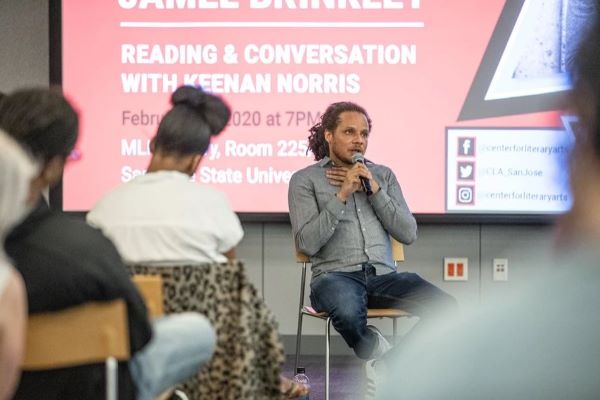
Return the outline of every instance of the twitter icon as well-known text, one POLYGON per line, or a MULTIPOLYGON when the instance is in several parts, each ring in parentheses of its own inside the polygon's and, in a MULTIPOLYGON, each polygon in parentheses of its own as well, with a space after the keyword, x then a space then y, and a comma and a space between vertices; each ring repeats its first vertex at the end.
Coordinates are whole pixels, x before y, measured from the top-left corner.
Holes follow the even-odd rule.
POLYGON ((457 176, 458 180, 466 180, 473 181, 475 178, 475 163, 473 162, 468 161, 458 162, 458 167, 457 176))

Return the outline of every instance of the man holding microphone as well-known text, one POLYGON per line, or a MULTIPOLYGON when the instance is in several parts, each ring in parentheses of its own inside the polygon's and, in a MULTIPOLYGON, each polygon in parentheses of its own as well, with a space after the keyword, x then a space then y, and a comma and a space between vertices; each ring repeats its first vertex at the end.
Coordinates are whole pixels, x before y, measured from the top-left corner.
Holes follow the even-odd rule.
POLYGON ((456 301, 440 289, 413 273, 406 272, 396 273, 391 254, 390 236, 403 243, 410 244, 416 239, 416 222, 405 201, 395 175, 389 168, 364 159, 371 131, 371 121, 365 109, 351 102, 338 102, 330 105, 317 124, 310 129, 309 146, 315 157, 316 163, 297 172, 291 177, 288 199, 293 232, 297 249, 309 256, 312 264, 311 302, 314 309, 329 314, 336 329, 359 358, 367 360, 381 357, 391 346, 374 326, 367 326, 367 308, 400 308, 420 317, 421 322, 441 311, 445 312, 456 309, 456 301))

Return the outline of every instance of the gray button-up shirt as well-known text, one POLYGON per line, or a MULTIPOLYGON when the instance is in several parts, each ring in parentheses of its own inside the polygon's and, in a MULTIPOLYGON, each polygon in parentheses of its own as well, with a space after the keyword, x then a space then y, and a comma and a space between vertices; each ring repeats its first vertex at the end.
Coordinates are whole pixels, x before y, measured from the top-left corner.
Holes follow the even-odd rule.
POLYGON ((389 168, 366 160, 366 165, 381 187, 380 191, 370 196, 363 192, 354 192, 344 205, 335 195, 340 188, 330 184, 326 176, 326 169, 332 166, 332 161, 327 157, 317 163, 296 172, 290 180, 288 199, 292 227, 297 249, 311 257, 313 277, 325 272, 336 271, 360 271, 362 263, 371 263, 376 267, 378 275, 395 269, 391 256, 390 235, 402 243, 409 244, 415 240, 417 229, 416 222, 408 208, 395 175, 389 168))

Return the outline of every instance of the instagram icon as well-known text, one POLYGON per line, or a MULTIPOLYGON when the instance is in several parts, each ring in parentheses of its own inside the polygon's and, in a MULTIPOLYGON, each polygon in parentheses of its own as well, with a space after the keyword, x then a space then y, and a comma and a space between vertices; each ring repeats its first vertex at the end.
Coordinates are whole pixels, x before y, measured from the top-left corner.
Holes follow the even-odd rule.
POLYGON ((475 201, 474 196, 474 186, 466 185, 462 186, 457 186, 457 195, 456 199, 457 205, 474 205, 475 201))

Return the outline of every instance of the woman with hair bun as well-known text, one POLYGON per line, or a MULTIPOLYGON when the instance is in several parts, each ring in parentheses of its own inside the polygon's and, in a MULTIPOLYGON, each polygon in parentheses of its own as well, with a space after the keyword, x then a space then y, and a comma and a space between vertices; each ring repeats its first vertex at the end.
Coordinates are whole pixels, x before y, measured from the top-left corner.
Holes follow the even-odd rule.
POLYGON ((190 86, 184 86, 177 89, 171 97, 172 108, 165 114, 151 143, 152 156, 145 175, 139 176, 108 194, 95 205, 86 218, 89 223, 102 229, 107 236, 112 239, 125 261, 132 264, 138 263, 171 265, 177 263, 223 262, 235 258, 234 249, 244 235, 237 215, 232 211, 224 194, 208 186, 195 183, 190 180, 196 171, 210 143, 211 138, 219 134, 225 128, 230 116, 230 109, 220 98, 190 86))
POLYGON ((235 260, 235 247, 243 237, 243 231, 237 216, 232 210, 225 195, 211 187, 191 181, 213 137, 221 133, 228 123, 231 113, 229 108, 221 98, 189 85, 178 88, 171 96, 172 108, 165 114, 151 143, 152 156, 146 173, 119 187, 102 198, 87 215, 89 224, 99 227, 113 241, 134 274, 159 274, 163 277, 166 312, 196 311, 202 313, 211 321, 217 333, 217 346, 212 360, 197 378, 186 382, 185 389, 191 399, 215 398, 228 399, 253 398, 268 399, 293 398, 308 393, 308 388, 279 376, 284 357, 275 319, 252 284, 248 281, 241 262, 235 260))

